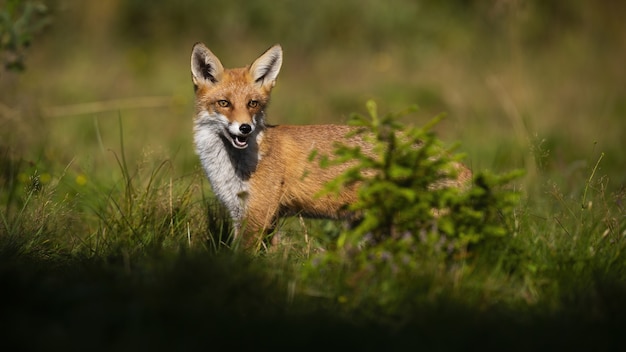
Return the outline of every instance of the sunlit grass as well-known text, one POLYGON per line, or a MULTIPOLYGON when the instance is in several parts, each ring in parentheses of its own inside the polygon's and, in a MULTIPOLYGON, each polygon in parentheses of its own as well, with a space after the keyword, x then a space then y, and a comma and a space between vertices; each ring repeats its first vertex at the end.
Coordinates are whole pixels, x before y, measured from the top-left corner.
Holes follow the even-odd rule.
MULTIPOLYGON (((437 255, 416 257, 410 272, 381 271, 368 278, 388 283, 388 291, 360 286, 362 271, 336 271, 331 264, 315 259, 331 246, 341 224, 290 218, 281 225, 281 241, 262 255, 251 257, 231 252, 227 245, 231 229, 222 208, 215 202, 200 172, 185 176, 174 176, 170 161, 154 158, 135 164, 112 161, 108 167, 118 170, 119 177, 97 185, 75 183, 82 174, 51 174, 48 183, 34 182, 40 171, 20 170, 32 176, 21 177, 12 200, 3 199, 0 254, 3 258, 0 272, 16 297, 4 310, 8 320, 43 318, 30 326, 40 332, 43 339, 26 344, 31 347, 52 341, 66 347, 94 338, 104 345, 163 342, 156 349, 182 342, 179 329, 168 328, 171 319, 180 319, 188 337, 201 342, 207 328, 213 342, 229 339, 231 329, 254 328, 241 334, 250 337, 271 333, 278 325, 287 335, 285 342, 305 338, 300 329, 318 329, 325 334, 337 333, 351 341, 378 346, 393 336, 392 346, 432 343, 451 348, 457 344, 442 338, 451 327, 464 331, 462 339, 498 330, 498 339, 507 344, 520 343, 518 333, 541 339, 543 334, 536 324, 552 330, 551 338, 571 346, 586 336, 604 337, 605 330, 585 330, 586 335, 570 336, 563 327, 578 330, 594 324, 610 329, 620 326, 609 317, 624 312, 624 256, 626 229, 623 204, 624 193, 608 193, 607 180, 596 173, 602 163, 587 171, 585 180, 566 191, 551 181, 552 174, 540 172, 536 178, 538 193, 527 194, 513 215, 517 230, 500 251, 480 252, 480 257, 447 265, 437 255), (120 330, 109 338, 96 336, 98 330, 121 321, 120 330), (47 295, 42 305, 51 312, 32 311, 27 306, 42 299, 40 295, 47 295), (423 328, 431 332, 417 343, 410 336, 423 328), (62 322, 64 337, 55 337, 56 321, 62 322), (56 316, 55 309, 62 309, 68 315, 56 316), (368 333, 375 326, 376 335, 368 333)), ((22 334, 19 322, 12 331, 22 334)), ((264 346, 263 341, 249 344, 264 346)))

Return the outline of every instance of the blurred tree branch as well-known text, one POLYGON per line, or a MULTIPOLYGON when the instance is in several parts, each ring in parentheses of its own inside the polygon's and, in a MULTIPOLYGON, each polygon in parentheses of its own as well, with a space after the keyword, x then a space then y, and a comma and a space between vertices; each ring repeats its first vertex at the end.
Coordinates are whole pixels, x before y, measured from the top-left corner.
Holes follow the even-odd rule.
POLYGON ((0 2, 0 11, 0 58, 5 70, 21 72, 25 69, 25 51, 30 45, 33 40, 34 35, 51 23, 51 19, 48 15, 48 11, 46 6, 40 2, 25 0, 8 0, 0 2))

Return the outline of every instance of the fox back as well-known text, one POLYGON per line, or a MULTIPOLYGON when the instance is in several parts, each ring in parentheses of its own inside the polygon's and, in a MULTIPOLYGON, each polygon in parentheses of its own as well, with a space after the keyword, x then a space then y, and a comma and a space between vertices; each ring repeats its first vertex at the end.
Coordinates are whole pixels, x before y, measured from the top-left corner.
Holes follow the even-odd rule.
MULTIPOLYGON (((314 151, 318 155, 332 155, 336 142, 358 145, 367 153, 372 147, 358 136, 345 139, 352 127, 337 125, 270 126, 265 123, 265 112, 282 63, 282 48, 278 45, 273 46, 245 68, 225 69, 218 58, 202 43, 196 43, 193 48, 191 58, 191 72, 196 97, 195 102, 194 138, 197 153, 215 194, 228 210, 234 223, 236 244, 241 242, 245 248, 258 248, 264 235, 273 230, 279 217, 298 214, 308 217, 339 219, 353 219, 357 216, 349 212, 347 207, 357 200, 357 185, 345 188, 339 195, 319 195, 325 184, 340 175, 350 165, 337 165, 325 168, 320 167, 318 159, 309 157, 314 151)), ((468 170, 463 169, 460 177, 467 178, 468 170)))

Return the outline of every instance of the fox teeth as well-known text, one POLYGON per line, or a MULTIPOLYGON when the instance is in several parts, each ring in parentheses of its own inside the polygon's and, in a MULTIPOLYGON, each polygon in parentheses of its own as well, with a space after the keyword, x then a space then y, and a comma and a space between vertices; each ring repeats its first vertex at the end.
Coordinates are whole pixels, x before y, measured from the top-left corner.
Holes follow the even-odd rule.
POLYGON ((235 145, 239 147, 246 147, 247 145, 247 137, 237 136, 232 136, 234 137, 233 140, 235 145))

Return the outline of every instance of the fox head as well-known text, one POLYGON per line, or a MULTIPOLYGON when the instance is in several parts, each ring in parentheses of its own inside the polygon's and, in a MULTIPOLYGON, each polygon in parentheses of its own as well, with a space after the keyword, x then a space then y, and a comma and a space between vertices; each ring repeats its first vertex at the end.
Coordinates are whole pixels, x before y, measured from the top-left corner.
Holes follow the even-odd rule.
POLYGON ((264 125, 265 108, 269 102, 271 90, 274 86, 282 64, 282 49, 278 44, 271 47, 250 65, 243 68, 231 69, 225 69, 218 58, 202 43, 196 43, 192 49, 191 62, 192 81, 196 95, 196 124, 213 129, 235 148, 244 149, 248 147, 248 139, 263 129, 264 125))

